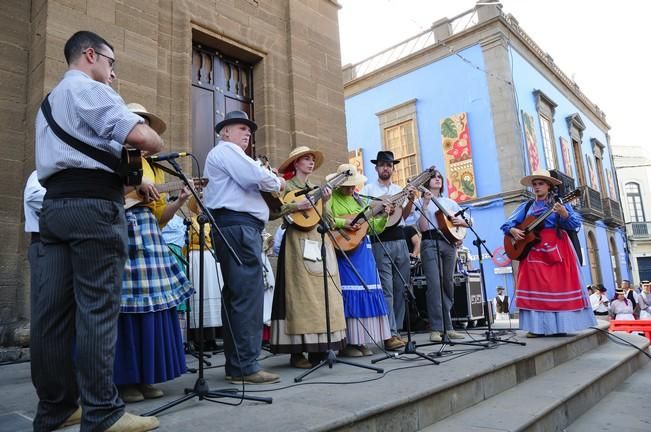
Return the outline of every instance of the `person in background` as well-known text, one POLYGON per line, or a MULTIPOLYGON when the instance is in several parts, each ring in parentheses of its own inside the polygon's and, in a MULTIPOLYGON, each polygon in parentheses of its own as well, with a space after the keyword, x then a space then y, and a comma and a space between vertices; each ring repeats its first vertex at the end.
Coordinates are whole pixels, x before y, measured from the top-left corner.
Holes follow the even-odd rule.
POLYGON ((635 318, 633 314, 635 309, 631 301, 627 299, 624 290, 621 288, 617 288, 615 291, 615 298, 610 302, 610 306, 609 310, 611 317, 617 320, 634 320, 635 318))
POLYGON ((590 300, 594 315, 598 317, 604 317, 604 319, 607 319, 609 312, 609 301, 607 297, 607 289, 601 284, 597 284, 594 288, 594 292, 590 296, 590 300))
POLYGON ((501 286, 497 286, 497 292, 496 296, 494 300, 496 313, 497 314, 496 319, 499 320, 509 320, 509 297, 505 293, 505 289, 501 286))
POLYGON ((623 291, 625 296, 632 304, 634 311, 634 315, 638 315, 638 310, 637 306, 639 299, 639 294, 635 291, 631 285, 630 281, 626 280, 622 280, 621 287, 623 291))
POLYGON ((406 241, 409 253, 411 259, 416 259, 420 258, 421 237, 420 233, 415 225, 407 225, 404 227, 405 241, 406 241))
MULTIPOLYGON (((113 380, 115 344, 120 306, 121 281, 127 256, 127 228, 123 205, 123 180, 118 173, 76 149, 57 136, 40 109, 35 119, 35 158, 39 181, 46 189, 39 221, 40 237, 43 249, 38 265, 43 276, 38 278, 31 294, 31 366, 32 380, 40 400, 34 420, 34 431, 49 431, 81 418, 81 429, 109 431, 150 430, 160 425, 156 417, 141 417, 126 412, 113 380)), ((164 148, 160 136, 137 115, 128 110, 123 100, 110 86, 116 76, 113 67, 116 60, 112 45, 100 36, 90 31, 78 31, 65 42, 64 53, 68 68, 63 77, 48 96, 52 117, 61 129, 84 144, 119 158, 125 145, 156 153, 164 148)))
POLYGON ((647 320, 651 319, 651 282, 647 281, 642 281, 641 286, 641 291, 639 295, 639 308, 640 314, 639 318, 642 319, 647 320))

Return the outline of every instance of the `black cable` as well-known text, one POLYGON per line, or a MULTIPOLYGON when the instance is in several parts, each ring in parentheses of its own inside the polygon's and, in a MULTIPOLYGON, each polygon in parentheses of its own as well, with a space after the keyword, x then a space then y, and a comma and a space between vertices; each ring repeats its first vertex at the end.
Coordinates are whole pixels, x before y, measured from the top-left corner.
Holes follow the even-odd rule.
POLYGON ((594 329, 607 334, 608 337, 612 339, 617 339, 622 342, 613 341, 613 342, 629 346, 634 348, 642 353, 646 356, 651 359, 651 354, 647 350, 643 350, 629 341, 622 338, 607 330, 604 330, 596 326, 592 326, 588 328, 594 329))

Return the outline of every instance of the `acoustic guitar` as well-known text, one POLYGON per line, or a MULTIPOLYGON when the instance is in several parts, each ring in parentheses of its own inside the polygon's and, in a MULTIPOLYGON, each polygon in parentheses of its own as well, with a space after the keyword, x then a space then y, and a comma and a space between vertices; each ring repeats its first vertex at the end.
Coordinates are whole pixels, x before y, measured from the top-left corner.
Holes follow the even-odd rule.
MULTIPOLYGON (((337 217, 348 218, 354 218, 362 221, 360 229, 356 231, 343 228, 331 231, 333 242, 337 248, 347 252, 351 251, 357 248, 369 230, 367 220, 384 212, 384 203, 396 205, 396 210, 388 218, 386 228, 392 220, 394 225, 399 222, 402 217, 402 204, 408 195, 408 191, 405 187, 403 190, 380 201, 374 201, 358 215, 343 215, 337 217)), ((432 165, 406 184, 419 188, 434 176, 435 169, 432 165)))
MULTIPOLYGON (((396 210, 389 216, 386 224, 386 228, 392 227, 398 224, 402 219, 402 206, 407 198, 409 192, 406 187, 403 190, 393 195, 387 195, 379 197, 370 204, 371 207, 379 207, 381 210, 385 203, 395 206, 396 210)), ((407 182, 407 186, 412 186, 417 189, 428 182, 434 175, 435 167, 431 166, 412 179, 407 182)))
MULTIPOLYGON (((507 256, 513 260, 521 260, 525 258, 531 248, 536 244, 540 242, 540 237, 539 232, 543 226, 542 222, 553 212, 553 208, 551 207, 537 217, 531 215, 526 217, 516 228, 521 229, 524 233, 524 238, 520 240, 516 240, 509 234, 504 236, 504 248, 507 256)), ((574 200, 582 195, 584 188, 580 187, 560 198, 556 198, 557 202, 564 204, 574 200)))
POLYGON ((286 221, 302 231, 310 231, 318 225, 322 211, 322 199, 323 193, 326 187, 333 189, 339 186, 349 177, 354 174, 349 170, 338 174, 323 185, 305 194, 300 189, 288 192, 282 199, 285 204, 301 202, 305 197, 309 199, 314 203, 314 207, 311 207, 305 210, 298 210, 285 216, 286 221))
MULTIPOLYGON (((155 189, 160 193, 164 193, 181 190, 185 187, 185 183, 182 181, 173 181, 162 184, 155 184, 155 189)), ((125 210, 129 209, 139 204, 144 203, 142 196, 138 194, 138 190, 133 190, 124 196, 125 203, 124 206, 125 210)), ((198 189, 204 188, 208 182, 208 178, 192 178, 193 186, 198 189)))
MULTIPOLYGON (((435 213, 435 217, 437 221, 438 227, 442 234, 449 242, 453 244, 464 239, 468 228, 460 226, 455 226, 452 222, 454 216, 450 214, 446 208, 432 195, 431 200, 438 209, 435 213)), ((424 192, 430 192, 426 188, 420 188, 424 192)))

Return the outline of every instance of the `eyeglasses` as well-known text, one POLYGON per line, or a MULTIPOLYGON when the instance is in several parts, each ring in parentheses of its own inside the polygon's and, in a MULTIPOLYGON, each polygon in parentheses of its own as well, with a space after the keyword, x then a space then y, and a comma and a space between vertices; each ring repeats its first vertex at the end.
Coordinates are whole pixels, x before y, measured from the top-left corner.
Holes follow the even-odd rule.
MULTIPOLYGON (((106 58, 108 63, 111 68, 113 68, 116 62, 117 61, 113 58, 99 52, 100 51, 94 50, 94 52, 98 55, 103 57, 106 58)), ((85 50, 84 53, 86 52, 85 50)))

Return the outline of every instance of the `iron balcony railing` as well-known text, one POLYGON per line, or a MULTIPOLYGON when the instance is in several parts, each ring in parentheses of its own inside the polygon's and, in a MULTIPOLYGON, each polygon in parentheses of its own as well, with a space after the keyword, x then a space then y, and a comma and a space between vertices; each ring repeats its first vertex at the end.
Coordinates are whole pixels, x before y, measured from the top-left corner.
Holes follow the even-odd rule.
POLYGON ((584 218, 594 221, 599 220, 604 218, 604 211, 600 192, 584 185, 584 191, 582 196, 579 200, 578 210, 584 218))
POLYGON ((624 225, 623 214, 622 209, 620 203, 610 198, 607 197, 602 199, 602 203, 604 215, 604 222, 611 225, 622 226, 624 225))
POLYGON ((633 240, 647 240, 651 239, 651 222, 627 222, 626 225, 627 234, 629 238, 633 240))

